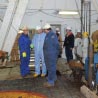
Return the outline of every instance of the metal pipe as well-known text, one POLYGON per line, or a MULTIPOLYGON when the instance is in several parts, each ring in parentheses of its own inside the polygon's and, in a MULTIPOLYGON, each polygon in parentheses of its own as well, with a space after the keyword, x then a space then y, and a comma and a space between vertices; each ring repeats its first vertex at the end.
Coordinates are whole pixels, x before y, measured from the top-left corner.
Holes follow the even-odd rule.
POLYGON ((86 32, 88 32, 88 24, 87 26, 88 22, 88 3, 86 3, 86 17, 85 15, 86 21, 86 32))
POLYGON ((89 2, 89 29, 88 27, 89 31, 89 38, 88 36, 89 44, 88 42, 89 45, 88 50, 89 64, 89 70, 88 81, 90 89, 92 89, 92 79, 93 75, 92 77, 93 73, 93 67, 92 69, 93 61, 93 47, 91 43, 90 45, 90 41, 91 27, 91 2, 89 2))
POLYGON ((89 36, 91 33, 91 2, 89 2, 89 36))
POLYGON ((86 27, 85 22, 86 24, 85 20, 86 22, 85 16, 86 12, 85 14, 85 2, 84 4, 84 33, 86 31, 86 27))
POLYGON ((83 31, 83 0, 81 0, 81 34, 83 31))

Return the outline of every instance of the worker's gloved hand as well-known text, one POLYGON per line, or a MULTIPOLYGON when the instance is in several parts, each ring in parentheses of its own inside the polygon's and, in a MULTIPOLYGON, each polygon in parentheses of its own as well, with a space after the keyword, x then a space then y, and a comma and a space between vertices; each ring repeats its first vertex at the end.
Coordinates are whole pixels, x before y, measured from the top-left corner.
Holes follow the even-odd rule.
POLYGON ((96 64, 96 68, 98 69, 98 64, 96 64))
POLYGON ((34 48, 34 45, 32 44, 30 44, 30 48, 34 48))
POLYGON ((23 51, 22 56, 25 57, 27 56, 25 51, 24 53, 23 51))

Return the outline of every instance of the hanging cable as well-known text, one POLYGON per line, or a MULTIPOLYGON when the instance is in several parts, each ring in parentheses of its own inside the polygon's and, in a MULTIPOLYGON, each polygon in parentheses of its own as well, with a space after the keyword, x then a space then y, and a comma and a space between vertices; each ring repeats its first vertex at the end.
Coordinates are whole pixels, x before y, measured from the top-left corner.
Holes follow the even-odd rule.
POLYGON ((40 9, 43 9, 43 6, 44 0, 41 0, 41 4, 40 9))
MULTIPOLYGON (((75 0, 76 5, 79 15, 81 23, 81 32, 85 31, 84 30, 84 26, 85 27, 83 23, 83 17, 84 19, 83 14, 84 14, 83 11, 84 7, 83 9, 83 2, 85 1, 81 0, 81 13, 80 13, 77 0, 75 0)), ((85 20, 84 21, 85 23, 85 20)))
POLYGON ((81 13, 80 15, 78 4, 76 0, 75 1, 76 5, 78 13, 79 13, 80 21, 81 19, 81 13))

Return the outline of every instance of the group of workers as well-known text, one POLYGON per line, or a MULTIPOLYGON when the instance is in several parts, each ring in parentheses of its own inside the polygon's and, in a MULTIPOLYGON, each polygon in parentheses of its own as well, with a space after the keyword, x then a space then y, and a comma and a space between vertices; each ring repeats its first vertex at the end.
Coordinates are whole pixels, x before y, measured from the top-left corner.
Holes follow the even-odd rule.
MULTIPOLYGON (((64 44, 62 44, 62 39, 61 37, 59 28, 56 28, 56 32, 53 31, 50 24, 46 24, 43 28, 40 26, 36 26, 36 35, 35 33, 31 41, 28 35, 29 31, 27 27, 22 28, 23 32, 20 37, 18 43, 19 41, 20 58, 21 63, 20 65, 20 69, 22 77, 24 77, 29 74, 30 74, 29 61, 30 63, 30 48, 34 48, 35 60, 35 72, 33 76, 34 78, 39 76, 40 75, 42 76, 40 77, 45 77, 48 72, 47 81, 44 85, 46 87, 50 87, 55 85, 55 81, 57 80, 56 73, 56 66, 57 60, 60 56, 61 58, 62 50, 65 46, 65 52, 67 60, 67 62, 68 62, 73 59, 73 47, 75 50, 76 57, 77 56, 81 58, 83 57, 83 52, 82 48, 83 46, 81 33, 82 32, 78 31, 77 32, 76 38, 75 38, 73 33, 71 27, 67 27, 65 37, 64 44), (42 70, 41 72, 40 65, 40 60, 42 63, 42 70)), ((84 55, 86 55, 85 52, 84 55)), ((86 59, 86 56, 85 57, 86 59)))
POLYGON ((30 60, 30 48, 34 48, 35 60, 35 72, 33 76, 34 78, 39 76, 40 75, 42 76, 40 77, 45 77, 48 71, 47 82, 43 84, 45 85, 43 86, 47 87, 51 87, 55 85, 55 81, 57 80, 56 73, 56 64, 58 57, 60 48, 59 50, 59 46, 60 47, 57 35, 52 30, 50 24, 46 24, 43 29, 43 31, 41 26, 37 26, 36 29, 36 33, 33 37, 31 42, 28 35, 28 29, 27 27, 23 28, 23 32, 20 37, 18 43, 19 43, 20 57, 21 64, 20 65, 20 69, 22 77, 24 77, 29 74, 30 74, 29 62, 30 60), (40 66, 40 59, 42 63, 42 71, 41 73, 40 66))

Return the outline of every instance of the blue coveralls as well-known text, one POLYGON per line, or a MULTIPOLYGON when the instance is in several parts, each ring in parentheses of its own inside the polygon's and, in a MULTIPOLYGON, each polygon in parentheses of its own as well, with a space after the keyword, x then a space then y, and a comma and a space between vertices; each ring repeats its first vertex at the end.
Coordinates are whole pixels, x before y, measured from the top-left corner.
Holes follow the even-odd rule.
MULTIPOLYGON (((94 68, 95 80, 97 86, 98 84, 98 67, 97 69, 96 64, 98 64, 98 53, 94 53, 94 68)), ((85 65, 84 64, 85 74, 85 79, 88 80, 89 68, 89 60, 90 59, 86 58, 85 65)))
POLYGON ((84 67, 85 71, 85 80, 88 81, 89 68, 89 58, 87 57, 85 61, 84 67))
POLYGON ((44 59, 43 48, 43 46, 46 34, 43 32, 44 33, 36 34, 35 34, 32 40, 32 43, 34 46, 35 60, 35 72, 36 74, 40 74, 40 59, 42 62, 42 74, 46 74, 46 67, 44 59))
POLYGON ((66 58, 67 56, 67 62, 69 62, 72 58, 73 60, 73 54, 71 48, 75 47, 74 46, 74 35, 72 34, 68 36, 65 36, 64 44, 65 48, 66 58))
POLYGON ((30 46, 31 42, 28 36, 29 35, 22 34, 19 39, 18 41, 19 45, 20 55, 20 63, 21 61, 20 67, 21 75, 24 76, 25 76, 30 73, 30 70, 28 64, 29 66, 30 56, 30 46), (27 56, 25 57, 22 56, 23 51, 24 53, 25 51, 27 56))
POLYGON ((56 34, 54 32, 50 31, 49 33, 48 31, 48 35, 47 33, 45 38, 44 45, 44 49, 43 47, 44 51, 44 55, 47 71, 48 69, 48 78, 47 76, 48 83, 52 84, 53 86, 54 84, 54 83, 56 80, 57 79, 56 74, 56 65, 59 52, 59 44, 56 34))
POLYGON ((94 69, 96 77, 96 85, 98 85, 98 67, 97 69, 96 64, 98 64, 98 52, 96 53, 94 53, 94 69))

